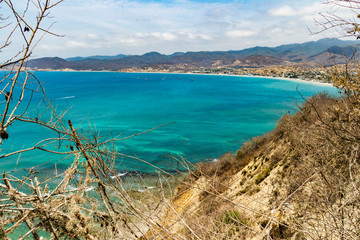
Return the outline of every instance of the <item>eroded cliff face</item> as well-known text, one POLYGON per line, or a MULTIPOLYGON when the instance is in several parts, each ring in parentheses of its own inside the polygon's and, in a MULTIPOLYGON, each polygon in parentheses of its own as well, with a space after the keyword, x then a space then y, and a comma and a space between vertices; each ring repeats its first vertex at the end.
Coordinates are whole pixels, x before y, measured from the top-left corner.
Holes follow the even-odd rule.
POLYGON ((255 138, 241 147, 236 155, 227 152, 218 162, 200 164, 185 180, 181 186, 177 187, 174 198, 169 203, 161 222, 143 237, 150 239, 295 239, 360 239, 360 176, 359 172, 360 166, 359 154, 360 140, 360 116, 359 105, 348 98, 334 99, 325 95, 320 95, 309 100, 295 115, 282 117, 275 130, 264 136, 255 138))

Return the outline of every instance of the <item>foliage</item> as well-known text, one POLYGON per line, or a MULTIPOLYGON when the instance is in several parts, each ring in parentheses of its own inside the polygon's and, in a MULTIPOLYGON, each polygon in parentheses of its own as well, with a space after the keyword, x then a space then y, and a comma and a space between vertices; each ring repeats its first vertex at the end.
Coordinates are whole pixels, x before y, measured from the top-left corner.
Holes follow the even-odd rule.
POLYGON ((256 176, 255 181, 256 184, 260 184, 264 179, 270 175, 271 169, 269 168, 265 168, 261 173, 256 176))

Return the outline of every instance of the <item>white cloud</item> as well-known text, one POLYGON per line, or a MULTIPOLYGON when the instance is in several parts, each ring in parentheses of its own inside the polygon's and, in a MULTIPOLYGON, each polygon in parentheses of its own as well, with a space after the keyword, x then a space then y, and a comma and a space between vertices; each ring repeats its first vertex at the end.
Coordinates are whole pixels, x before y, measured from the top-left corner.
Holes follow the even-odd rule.
POLYGON ((195 34, 191 33, 182 33, 186 38, 188 40, 195 40, 197 37, 195 34))
POLYGON ((88 32, 87 37, 92 40, 96 40, 100 39, 100 36, 96 34, 90 33, 89 34, 88 32))
POLYGON ((249 37, 257 35, 257 32, 256 31, 248 30, 233 30, 226 32, 226 35, 230 37, 236 38, 249 37))
MULTIPOLYGON (((124 38, 116 38, 112 41, 109 41, 110 43, 115 42, 118 44, 123 44, 127 46, 138 46, 140 44, 138 40, 134 38, 122 37, 124 38)), ((106 45, 106 42, 105 43, 106 45)))
POLYGON ((162 33, 154 32, 156 33, 152 33, 149 35, 159 39, 160 40, 168 41, 172 41, 177 39, 177 36, 173 35, 175 34, 164 32, 166 33, 162 33))
POLYGON ((134 37, 139 39, 146 40, 154 39, 166 41, 173 41, 179 38, 175 35, 175 34, 167 32, 163 32, 163 33, 158 32, 146 33, 139 32, 134 34, 134 37))
POLYGON ((287 5, 276 8, 270 9, 269 12, 270 15, 278 17, 300 17, 305 20, 312 20, 321 12, 326 12, 327 8, 325 7, 328 5, 319 2, 308 5, 306 5, 299 7, 291 7, 287 5))
POLYGON ((277 27, 270 29, 268 32, 271 34, 276 35, 274 34, 279 34, 283 33, 284 29, 279 27, 277 27))
POLYGON ((86 47, 86 44, 84 42, 74 41, 71 40, 67 42, 66 45, 68 48, 82 48, 86 47))
POLYGON ((327 7, 329 5, 324 4, 320 2, 319 2, 312 4, 308 6, 305 6, 299 9, 301 10, 299 11, 300 15, 314 14, 324 11, 328 10, 327 7))
POLYGON ((288 6, 282 6, 282 7, 274 9, 272 9, 268 12, 273 16, 276 16, 280 17, 287 16, 296 16, 297 14, 297 13, 292 7, 288 6))
POLYGON ((212 36, 205 34, 199 34, 199 37, 204 40, 210 41, 214 39, 212 36))

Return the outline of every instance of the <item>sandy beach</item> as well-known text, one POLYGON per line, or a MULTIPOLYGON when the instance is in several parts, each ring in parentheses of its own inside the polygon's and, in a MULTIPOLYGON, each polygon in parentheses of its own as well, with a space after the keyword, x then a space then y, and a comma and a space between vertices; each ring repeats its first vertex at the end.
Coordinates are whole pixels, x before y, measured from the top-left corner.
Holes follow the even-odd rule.
POLYGON ((275 79, 289 81, 297 82, 302 83, 318 85, 325 86, 333 87, 333 84, 331 83, 327 83, 314 80, 309 80, 294 78, 295 79, 291 78, 274 77, 266 76, 244 75, 234 75, 232 76, 249 77, 255 77, 264 78, 275 79))

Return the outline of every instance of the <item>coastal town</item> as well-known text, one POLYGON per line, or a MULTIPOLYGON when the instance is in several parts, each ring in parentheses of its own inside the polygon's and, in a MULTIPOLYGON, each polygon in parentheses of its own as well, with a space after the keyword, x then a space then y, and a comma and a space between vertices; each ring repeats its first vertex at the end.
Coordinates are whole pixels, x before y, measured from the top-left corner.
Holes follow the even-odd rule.
MULTIPOLYGON (((182 73, 205 74, 233 75, 241 75, 258 76, 278 78, 300 79, 304 80, 308 80, 328 83, 332 81, 330 77, 333 67, 314 67, 294 65, 288 66, 281 66, 277 65, 277 66, 250 67, 231 68, 225 67, 211 68, 189 69, 183 68, 175 69, 163 67, 128 68, 121 71, 122 72, 152 72, 175 73, 182 73)), ((339 65, 340 68, 344 67, 344 65, 339 65)))
POLYGON ((204 69, 198 73, 222 74, 245 75, 257 76, 276 77, 295 79, 313 80, 317 81, 326 82, 330 82, 330 74, 331 68, 327 67, 319 68, 308 68, 293 66, 267 66, 269 67, 248 68, 244 68, 234 69, 230 68, 212 69, 204 69))

